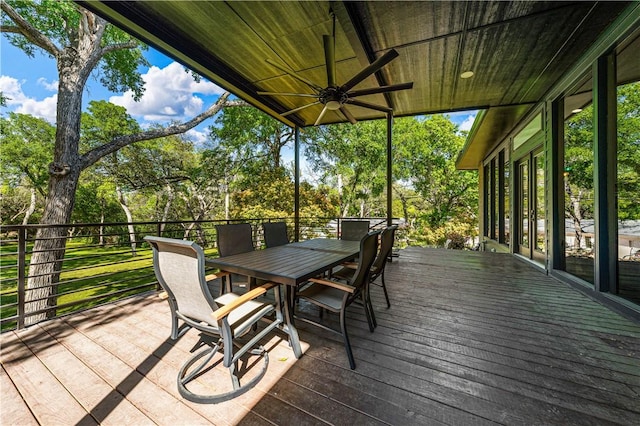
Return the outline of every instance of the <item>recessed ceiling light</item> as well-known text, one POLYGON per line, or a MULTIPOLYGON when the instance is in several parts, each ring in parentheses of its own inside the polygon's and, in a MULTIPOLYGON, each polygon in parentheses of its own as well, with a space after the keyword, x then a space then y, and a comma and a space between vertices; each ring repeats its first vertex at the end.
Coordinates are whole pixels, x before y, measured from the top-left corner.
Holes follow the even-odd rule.
POLYGON ((578 113, 582 111, 582 109, 581 108, 577 108, 573 110, 572 109, 572 113, 578 113))
POLYGON ((462 79, 466 79, 471 78, 474 74, 474 72, 472 71, 466 71, 462 73, 461 72, 460 76, 462 79))

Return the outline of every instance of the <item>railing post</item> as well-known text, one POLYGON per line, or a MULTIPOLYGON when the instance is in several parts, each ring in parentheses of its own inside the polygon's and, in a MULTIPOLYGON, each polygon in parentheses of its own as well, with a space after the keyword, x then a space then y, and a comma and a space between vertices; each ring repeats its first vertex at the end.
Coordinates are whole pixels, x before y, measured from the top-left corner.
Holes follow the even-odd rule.
POLYGON ((25 322, 25 300, 26 278, 26 247, 27 227, 20 227, 18 231, 18 255, 17 262, 18 284, 17 300, 18 304, 17 309, 17 329, 21 329, 24 328, 25 322))

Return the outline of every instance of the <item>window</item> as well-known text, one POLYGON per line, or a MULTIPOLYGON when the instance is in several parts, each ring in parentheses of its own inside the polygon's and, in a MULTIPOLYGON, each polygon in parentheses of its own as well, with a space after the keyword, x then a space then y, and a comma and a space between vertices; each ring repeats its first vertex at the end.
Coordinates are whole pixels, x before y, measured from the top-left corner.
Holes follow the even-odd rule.
POLYGON ((565 271, 590 283, 594 284, 594 255, 593 244, 595 244, 594 225, 594 136, 593 132, 592 77, 590 71, 579 83, 569 96, 564 98, 564 138, 562 142, 564 155, 563 159, 564 225, 564 245, 565 271))
POLYGON ((617 59, 617 129, 616 170, 617 198, 616 203, 617 225, 618 295, 640 305, 640 64, 637 59, 637 52, 640 47, 640 35, 638 35, 622 47, 617 59))
POLYGON ((484 223, 483 235, 500 243, 508 245, 510 236, 509 225, 510 200, 509 195, 509 165, 507 156, 505 150, 501 150, 488 160, 483 169, 484 173, 484 192, 485 196, 484 211, 484 223))
POLYGON ((508 246, 509 246, 510 242, 510 179, 510 168, 509 159, 505 154, 505 158, 506 157, 502 163, 503 165, 503 189, 504 197, 503 195, 504 227, 504 236, 502 242, 508 246))

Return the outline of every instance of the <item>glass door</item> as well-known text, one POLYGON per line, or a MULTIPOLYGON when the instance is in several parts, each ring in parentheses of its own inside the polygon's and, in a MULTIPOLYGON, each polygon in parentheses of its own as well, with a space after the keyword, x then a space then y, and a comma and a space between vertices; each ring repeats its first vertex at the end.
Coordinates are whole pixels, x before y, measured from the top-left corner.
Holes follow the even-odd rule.
POLYGON ((546 257, 546 224, 544 154, 540 151, 530 153, 517 162, 518 180, 518 204, 517 208, 518 218, 518 252, 522 255, 539 262, 544 262, 546 257))
POLYGON ((532 239, 534 242, 533 259, 540 262, 544 263, 546 256, 546 221, 545 198, 545 177, 544 156, 543 151, 533 154, 532 169, 532 200, 534 204, 532 208, 534 215, 531 228, 535 235, 532 239))
POLYGON ((518 202, 518 223, 520 228, 518 231, 519 250, 520 254, 529 257, 531 256, 530 243, 530 199, 529 195, 530 191, 529 176, 529 158, 527 157, 518 162, 518 202))

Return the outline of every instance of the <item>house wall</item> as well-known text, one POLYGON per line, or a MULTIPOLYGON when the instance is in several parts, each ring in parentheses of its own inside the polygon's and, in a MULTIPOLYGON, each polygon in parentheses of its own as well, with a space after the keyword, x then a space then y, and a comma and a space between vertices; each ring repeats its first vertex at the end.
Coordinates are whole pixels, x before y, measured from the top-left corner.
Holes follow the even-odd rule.
MULTIPOLYGON (((639 37, 640 7, 635 7, 613 24, 560 82, 550 89, 547 97, 541 102, 502 140, 498 141, 479 167, 480 179, 480 226, 484 250, 511 252, 540 265, 549 273, 632 315, 640 317, 640 255, 636 256, 634 248, 640 244, 640 226, 634 227, 617 220, 616 154, 616 60, 625 59, 624 66, 629 67, 628 59, 617 56, 625 54, 621 47, 630 40, 639 37), (565 220, 565 187, 569 182, 564 160, 566 107, 586 96, 587 91, 592 92, 594 138, 593 145, 593 221, 582 224, 582 241, 574 245, 576 236, 572 234, 572 222, 565 220), (492 167, 500 166, 498 159, 502 154, 507 160, 509 171, 507 195, 510 199, 507 207, 499 213, 508 216, 509 222, 500 226, 510 228, 508 238, 501 240, 501 234, 489 230, 487 226, 498 222, 490 216, 491 192, 499 192, 493 187, 495 178, 492 167), (520 172, 524 164, 534 164, 537 154, 544 155, 544 181, 538 186, 529 184, 528 216, 539 214, 545 217, 530 222, 529 227, 538 226, 543 228, 542 232, 527 234, 520 212, 523 198, 520 172), (531 191, 542 187, 544 206, 536 210, 531 198, 531 191), (524 132, 540 114, 542 118, 542 127, 538 133, 524 132), (513 147, 516 139, 519 146, 513 147), (526 139, 519 136, 526 133, 526 139)), ((632 81, 640 81, 640 62, 636 59, 635 68, 632 81)), ((536 168, 531 166, 526 177, 532 182, 536 168)))

